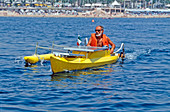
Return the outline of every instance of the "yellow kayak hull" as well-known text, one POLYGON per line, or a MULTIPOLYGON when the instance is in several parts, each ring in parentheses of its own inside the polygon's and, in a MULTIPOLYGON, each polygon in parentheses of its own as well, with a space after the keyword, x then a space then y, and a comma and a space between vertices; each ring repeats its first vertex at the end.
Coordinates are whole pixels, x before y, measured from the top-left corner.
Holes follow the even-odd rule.
POLYGON ((51 54, 35 55, 37 54, 35 54, 31 56, 25 56, 24 59, 27 63, 34 64, 41 60, 50 60, 50 57, 55 55, 51 53, 51 54))
POLYGON ((79 54, 85 54, 85 56, 83 57, 65 57, 53 56, 52 55, 50 59, 52 72, 55 73, 59 72, 75 70, 79 70, 83 69, 88 68, 99 66, 113 63, 116 63, 119 58, 119 56, 117 55, 113 55, 115 56, 110 55, 110 50, 109 53, 106 49, 106 51, 100 51, 92 53, 88 53, 82 52, 79 54))

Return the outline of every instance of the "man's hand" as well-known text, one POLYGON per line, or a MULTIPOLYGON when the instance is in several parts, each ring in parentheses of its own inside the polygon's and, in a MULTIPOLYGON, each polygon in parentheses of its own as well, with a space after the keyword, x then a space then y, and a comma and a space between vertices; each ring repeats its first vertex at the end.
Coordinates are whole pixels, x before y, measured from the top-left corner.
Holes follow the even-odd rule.
POLYGON ((115 49, 111 48, 110 53, 111 54, 115 51, 113 50, 115 49))

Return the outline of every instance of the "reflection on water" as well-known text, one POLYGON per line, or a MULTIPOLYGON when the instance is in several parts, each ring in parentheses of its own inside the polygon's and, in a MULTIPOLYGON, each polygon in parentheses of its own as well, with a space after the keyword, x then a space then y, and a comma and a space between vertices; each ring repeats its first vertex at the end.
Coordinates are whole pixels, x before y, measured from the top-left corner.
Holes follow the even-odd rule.
POLYGON ((51 81, 61 81, 61 80, 69 78, 70 79, 76 79, 77 76, 84 75, 88 75, 92 74, 99 75, 107 75, 113 73, 111 72, 115 72, 114 67, 117 65, 110 64, 112 65, 108 65, 97 67, 91 68, 83 70, 71 71, 67 72, 67 73, 65 72, 54 74, 51 75, 51 81))
POLYGON ((78 76, 82 73, 76 72, 72 72, 74 73, 64 73, 52 74, 51 77, 51 81, 61 81, 61 80, 69 78, 70 79, 76 79, 75 75, 76 76, 78 76))

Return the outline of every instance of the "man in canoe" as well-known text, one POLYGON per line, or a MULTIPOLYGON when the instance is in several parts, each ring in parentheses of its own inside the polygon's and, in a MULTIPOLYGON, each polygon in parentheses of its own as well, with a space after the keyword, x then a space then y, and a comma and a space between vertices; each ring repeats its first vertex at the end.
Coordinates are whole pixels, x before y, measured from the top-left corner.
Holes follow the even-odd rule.
POLYGON ((110 55, 111 54, 113 53, 115 48, 115 44, 111 41, 109 37, 107 37, 104 33, 103 35, 104 30, 103 26, 97 26, 95 30, 96 33, 92 33, 88 43, 87 46, 100 47, 106 46, 109 47, 109 43, 112 47, 110 51, 110 55))

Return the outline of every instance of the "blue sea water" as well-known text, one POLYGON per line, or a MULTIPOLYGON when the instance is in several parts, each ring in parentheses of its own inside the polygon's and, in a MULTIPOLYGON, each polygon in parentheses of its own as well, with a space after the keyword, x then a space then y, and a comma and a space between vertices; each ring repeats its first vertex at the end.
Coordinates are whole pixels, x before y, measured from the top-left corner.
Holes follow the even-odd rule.
MULTIPOLYGON (((21 112, 25 111, 36 112, 71 112, 90 111, 103 112, 114 111, 151 112, 166 112, 170 111, 170 18, 153 18, 149 19, 143 18, 123 18, 107 19, 95 18, 93 23, 91 18, 32 18, 0 17, 0 83, 0 112, 21 112), (124 61, 120 60, 117 63, 90 69, 77 71, 72 71, 68 73, 61 73, 53 76, 50 67, 50 62, 38 63, 34 66, 26 67, 23 58, 25 56, 33 55, 35 51, 35 46, 37 42, 42 46, 51 46, 53 41, 56 45, 76 46, 77 37, 78 33, 83 38, 88 37, 89 39, 91 33, 94 33, 95 27, 98 25, 103 25, 105 30, 104 32, 116 45, 117 50, 122 42, 125 44, 126 57, 124 61)), ((45 50, 38 50, 39 53, 48 53, 51 51, 45 50)))

